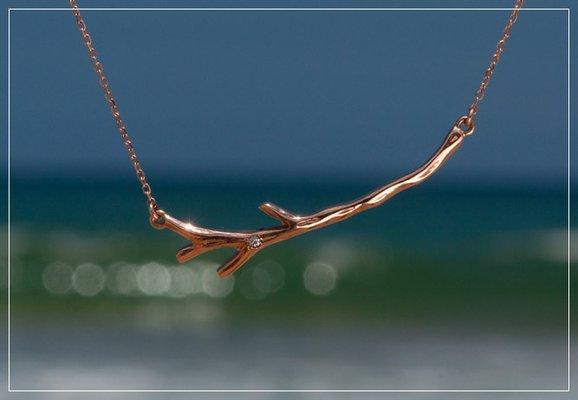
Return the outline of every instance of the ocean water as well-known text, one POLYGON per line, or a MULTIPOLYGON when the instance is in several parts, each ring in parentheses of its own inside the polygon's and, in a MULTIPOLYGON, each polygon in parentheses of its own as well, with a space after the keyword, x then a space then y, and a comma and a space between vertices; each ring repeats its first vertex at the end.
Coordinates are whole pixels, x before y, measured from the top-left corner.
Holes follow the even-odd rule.
MULTIPOLYGON (((50 389, 118 388, 143 389, 497 389, 558 389, 566 386, 567 360, 567 271, 566 194, 564 189, 517 186, 459 186, 427 185, 406 191, 382 206, 346 221, 265 249, 231 279, 217 279, 215 269, 228 256, 225 251, 208 254, 186 265, 177 265, 173 254, 186 242, 170 233, 149 228, 141 195, 130 180, 15 179, 12 186, 11 281, 11 372, 13 388, 50 389)), ((169 182, 155 186, 159 203, 175 216, 215 228, 252 229, 277 223, 257 210, 257 205, 268 200, 296 213, 306 213, 365 194, 378 182, 293 181, 257 184, 222 181, 169 182)))

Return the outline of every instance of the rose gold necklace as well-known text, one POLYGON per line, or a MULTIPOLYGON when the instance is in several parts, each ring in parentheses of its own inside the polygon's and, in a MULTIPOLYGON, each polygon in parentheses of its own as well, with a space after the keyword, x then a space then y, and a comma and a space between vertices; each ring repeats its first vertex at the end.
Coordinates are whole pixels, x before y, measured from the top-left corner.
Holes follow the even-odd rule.
POLYGON ((159 229, 167 228, 189 240, 191 244, 179 250, 176 255, 178 262, 186 262, 203 253, 222 248, 232 248, 236 252, 217 271, 221 277, 228 276, 240 268, 254 255, 266 247, 319 228, 333 224, 380 205, 402 191, 421 183, 435 173, 460 147, 465 137, 471 135, 475 129, 474 119, 496 66, 500 59, 523 4, 523 0, 516 0, 497 46, 467 113, 456 121, 440 147, 427 162, 414 171, 354 201, 325 209, 310 215, 299 215, 291 213, 271 203, 264 203, 259 207, 262 212, 281 222, 279 226, 249 231, 222 231, 205 228, 178 220, 161 209, 153 196, 151 187, 142 168, 113 95, 76 0, 69 0, 76 23, 105 97, 110 109, 148 204, 150 222, 153 227, 159 229))

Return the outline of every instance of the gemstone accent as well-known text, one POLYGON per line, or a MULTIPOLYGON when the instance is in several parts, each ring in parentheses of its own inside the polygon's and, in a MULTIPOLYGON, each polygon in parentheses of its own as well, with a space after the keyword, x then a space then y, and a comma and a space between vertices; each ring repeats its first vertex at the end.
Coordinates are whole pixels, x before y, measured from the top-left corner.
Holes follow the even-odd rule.
POLYGON ((255 236, 252 236, 247 239, 247 243, 249 247, 254 249, 259 247, 263 244, 262 240, 259 236, 253 235, 255 236))

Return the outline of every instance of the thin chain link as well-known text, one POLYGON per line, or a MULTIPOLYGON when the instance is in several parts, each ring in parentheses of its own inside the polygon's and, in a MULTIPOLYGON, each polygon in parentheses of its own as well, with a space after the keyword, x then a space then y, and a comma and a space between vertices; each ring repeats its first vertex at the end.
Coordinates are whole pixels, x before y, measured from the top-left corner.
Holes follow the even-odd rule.
POLYGON ((153 217, 158 217, 157 212, 159 208, 152 194, 152 190, 139 161, 131 139, 127 131, 126 126, 122 118, 117 104, 114 98, 107 78, 105 75, 102 64, 99 60, 90 35, 85 22, 81 14, 76 0, 69 0, 76 23, 85 45, 94 70, 97 76, 105 98, 114 119, 122 140, 141 186, 142 191, 146 197, 150 212, 153 217))
POLYGON ((513 27, 517 20, 519 12, 523 6, 524 0, 516 0, 511 12, 507 23, 504 29, 501 37, 497 43, 495 51, 491 58, 490 63, 483 75, 481 83, 468 110, 467 118, 465 122, 466 126, 473 128, 474 124, 473 120, 477 113, 479 108, 479 105, 484 96, 490 80, 492 77, 496 66, 499 61, 504 50, 505 45, 509 38, 513 27))
MULTIPOLYGON (((76 0, 69 0, 76 23, 85 45, 94 70, 98 78, 106 100, 108 104, 129 157, 141 186, 142 191, 146 197, 152 219, 162 218, 161 213, 152 192, 151 187, 142 168, 125 125, 105 74, 102 64, 99 60, 85 22, 81 14, 76 0)), ((468 110, 468 115, 464 118, 463 123, 468 134, 472 133, 474 129, 474 118, 478 111, 479 105, 484 96, 491 78, 504 50, 505 45, 511 34, 512 29, 517 20, 520 10, 523 6, 524 0, 516 0, 500 39, 497 44, 489 65, 484 74, 480 85, 468 110)))

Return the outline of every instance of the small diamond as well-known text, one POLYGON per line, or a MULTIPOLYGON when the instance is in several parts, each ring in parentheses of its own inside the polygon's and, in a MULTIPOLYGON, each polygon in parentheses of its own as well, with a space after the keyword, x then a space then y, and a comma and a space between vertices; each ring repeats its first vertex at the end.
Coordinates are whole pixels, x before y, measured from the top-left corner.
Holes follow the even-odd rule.
POLYGON ((254 249, 260 247, 262 244, 263 243, 260 237, 255 235, 248 238, 247 241, 249 247, 254 249))

